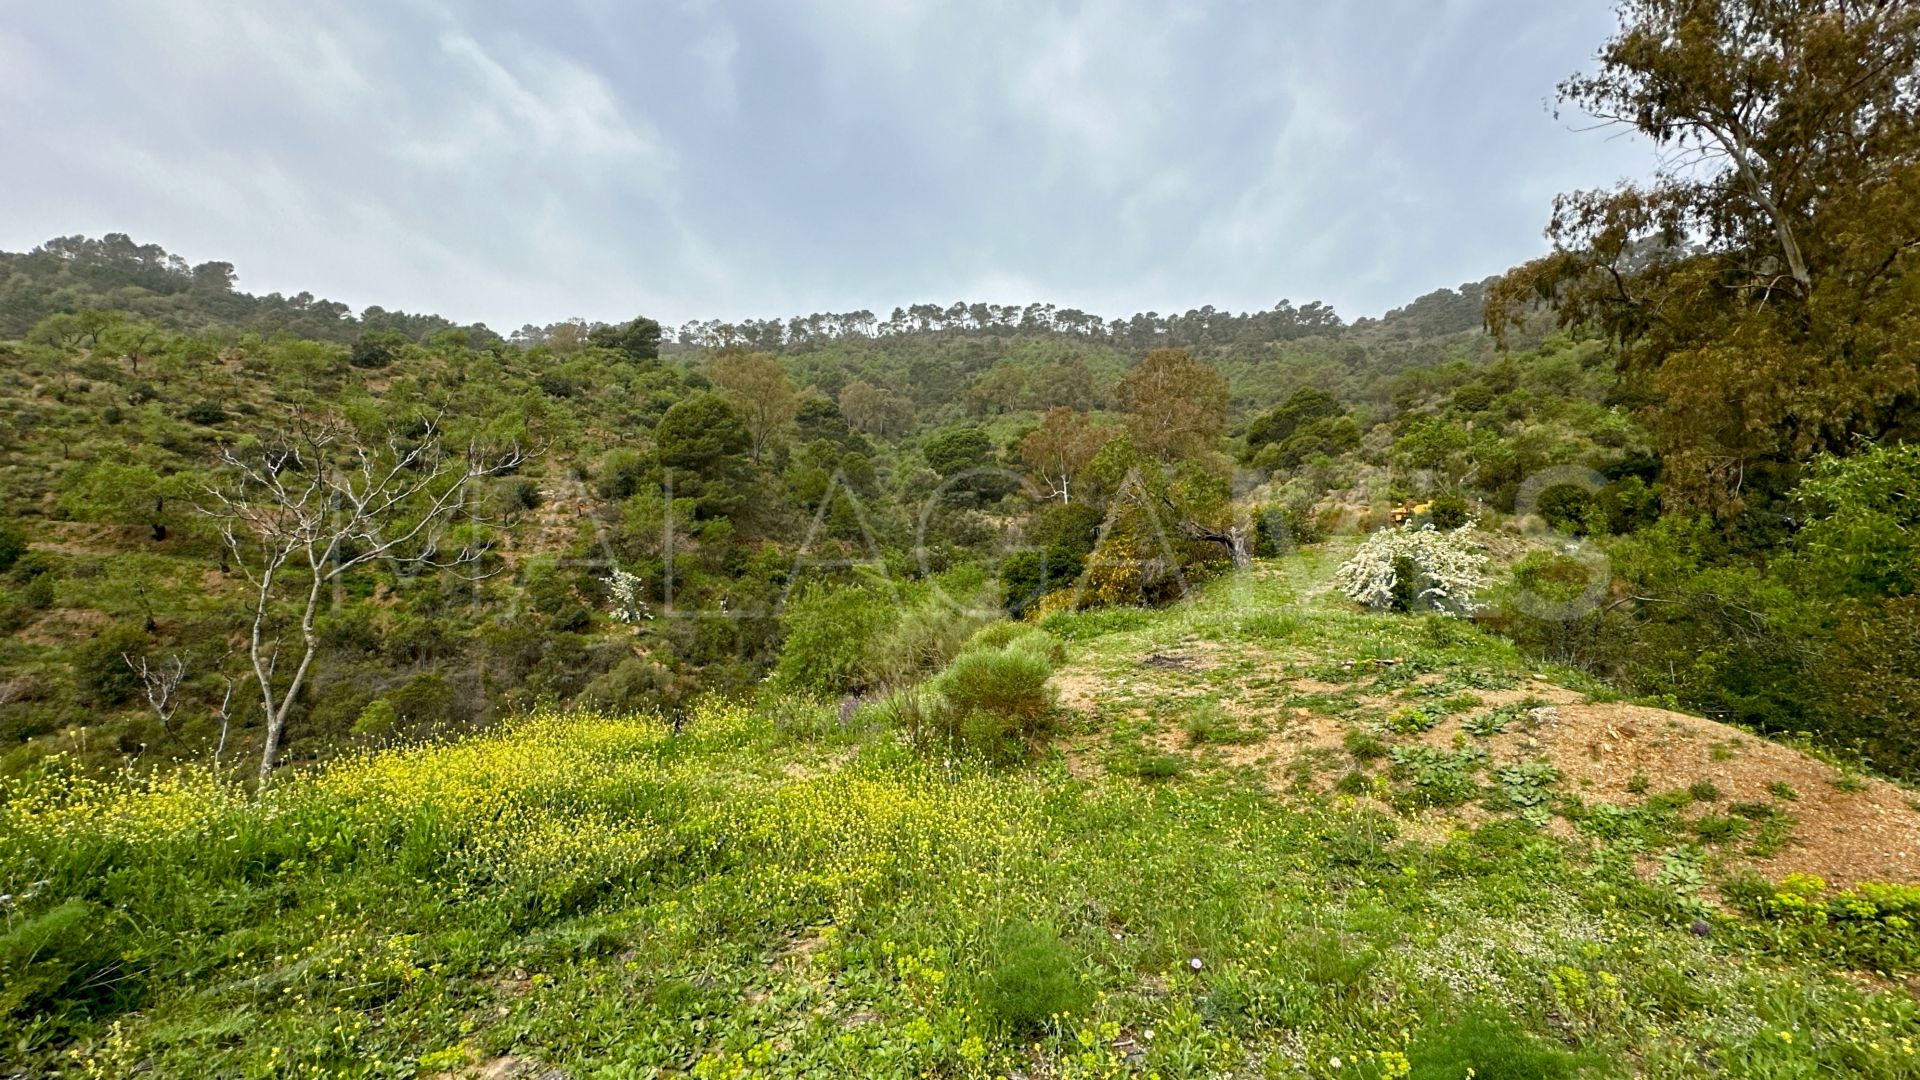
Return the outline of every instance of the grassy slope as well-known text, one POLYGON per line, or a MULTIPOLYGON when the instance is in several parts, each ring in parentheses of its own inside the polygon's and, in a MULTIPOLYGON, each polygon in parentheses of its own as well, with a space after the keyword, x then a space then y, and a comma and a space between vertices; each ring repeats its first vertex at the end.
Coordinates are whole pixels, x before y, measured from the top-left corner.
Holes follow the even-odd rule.
MULTIPOLYGON (((588 1077, 671 1075, 1426 1076, 1658 1075, 1920 1077, 1915 1001, 1895 986, 1831 970, 1829 940, 1702 913, 1671 887, 1645 885, 1632 860, 1661 842, 1657 820, 1596 845, 1565 843, 1508 812, 1489 812, 1478 829, 1425 830, 1382 807, 1420 786, 1387 778, 1360 799, 1322 794, 1310 781, 1278 794, 1257 770, 1185 763, 1153 768, 1152 732, 1116 691, 1109 715, 1078 719, 1061 753, 1016 770, 917 760, 884 732, 838 730, 825 710, 711 708, 676 737, 648 719, 549 718, 447 748, 380 754, 283 784, 258 803, 183 782, 145 793, 48 781, 0 806, 0 892, 8 893, 0 1007, 14 1007, 0 1059, 25 1071, 157 1076, 408 1076, 471 1069, 512 1054, 588 1077)), ((1168 613, 1104 612, 1056 619, 1079 671, 1194 642, 1249 643, 1333 681, 1376 658, 1495 683, 1537 671, 1506 648, 1449 624, 1347 615, 1304 595, 1318 567, 1299 558, 1168 613)), ((1241 655, 1185 697, 1274 677, 1241 655)))

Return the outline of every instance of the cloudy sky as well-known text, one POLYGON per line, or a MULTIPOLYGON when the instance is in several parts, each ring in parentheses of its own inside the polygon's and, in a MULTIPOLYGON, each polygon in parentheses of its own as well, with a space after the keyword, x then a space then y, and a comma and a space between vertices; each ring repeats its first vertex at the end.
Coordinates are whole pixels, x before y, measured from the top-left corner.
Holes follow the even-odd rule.
POLYGON ((773 316, 932 301, 1056 302, 1109 315, 1324 299, 1347 317, 1379 313, 1436 287, 1481 278, 1536 253, 1552 194, 1647 172, 1648 149, 1548 113, 1552 85, 1585 63, 1612 25, 1607 0, 1018 0, 576 0, 544 4, 387 0, 293 4, 199 0, 0 0, 0 249, 23 250, 54 235, 123 231, 196 260, 233 261, 247 291, 309 291, 353 304, 431 311, 504 329, 578 315, 593 319, 773 316))

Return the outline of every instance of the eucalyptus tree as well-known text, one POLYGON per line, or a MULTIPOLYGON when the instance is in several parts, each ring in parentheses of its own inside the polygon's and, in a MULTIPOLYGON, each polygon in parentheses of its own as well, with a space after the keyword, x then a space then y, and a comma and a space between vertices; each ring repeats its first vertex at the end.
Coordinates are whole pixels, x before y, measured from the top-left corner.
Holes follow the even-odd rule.
POLYGON ((1847 451, 1864 438, 1920 434, 1920 305, 1912 301, 1920 248, 1920 7, 1909 0, 1622 0, 1617 33, 1602 46, 1596 70, 1569 78, 1558 90, 1561 103, 1652 140, 1663 156, 1650 181, 1559 196, 1547 231, 1554 251, 1513 273, 1490 292, 1489 318, 1499 329, 1534 300, 1548 300, 1565 323, 1601 327, 1620 343, 1622 367, 1653 400, 1646 414, 1666 459, 1670 496, 1725 511, 1739 508, 1755 487, 1782 496, 1802 463, 1821 450, 1847 451))

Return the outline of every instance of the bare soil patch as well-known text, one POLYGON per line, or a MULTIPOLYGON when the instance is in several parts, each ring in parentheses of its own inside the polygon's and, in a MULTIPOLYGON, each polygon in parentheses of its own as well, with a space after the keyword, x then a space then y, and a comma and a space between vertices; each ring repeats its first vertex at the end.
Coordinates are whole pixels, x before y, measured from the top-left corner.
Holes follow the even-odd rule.
POLYGON ((1790 840, 1781 853, 1749 863, 1773 879, 1791 872, 1814 873, 1837 885, 1868 881, 1920 882, 1920 813, 1910 804, 1911 793, 1888 781, 1864 776, 1850 777, 1812 755, 1704 718, 1628 704, 1594 704, 1559 707, 1557 721, 1543 726, 1537 736, 1545 755, 1587 797, 1608 802, 1638 801, 1627 789, 1637 774, 1645 777, 1650 791, 1673 790, 1708 780, 1721 792, 1720 804, 1774 801, 1797 821, 1790 840), (1789 801, 1773 797, 1776 783, 1790 787, 1798 797, 1789 801))
MULTIPOLYGON (((1415 740, 1444 749, 1467 740, 1486 749, 1494 766, 1544 759, 1561 773, 1560 789, 1589 802, 1636 806, 1652 795, 1710 783, 1718 798, 1699 801, 1685 812, 1691 817, 1728 813, 1735 804, 1769 804, 1794 820, 1790 839, 1778 852, 1762 858, 1725 850, 1726 859, 1776 880, 1790 873, 1811 873, 1839 886, 1865 881, 1920 882, 1920 814, 1914 793, 1885 780, 1847 774, 1810 754, 1704 718, 1639 705, 1589 702, 1584 694, 1536 677, 1516 687, 1473 691, 1481 705, 1445 718, 1415 740), (1487 711, 1529 700, 1541 705, 1494 736, 1472 736, 1462 722, 1487 711)), ((1293 788, 1302 763, 1313 765, 1313 790, 1329 791, 1343 768, 1332 767, 1356 718, 1282 704, 1290 694, 1338 694, 1355 688, 1306 677, 1282 677, 1267 685, 1208 686, 1204 674, 1232 660, 1219 649, 1191 649, 1155 651, 1110 674, 1089 667, 1067 668, 1054 678, 1063 706, 1086 714, 1111 709, 1122 696, 1134 699, 1126 711, 1151 717, 1159 726, 1145 739, 1156 751, 1182 753, 1215 768, 1262 770, 1275 792, 1293 788), (1184 728, 1186 700, 1210 692, 1219 693, 1221 708, 1262 734, 1256 741, 1237 744, 1191 744, 1184 728)), ((1078 778, 1098 776, 1099 735, 1080 738, 1067 749, 1068 768, 1078 778)), ((1445 812, 1452 826, 1430 825, 1435 835, 1486 818, 1472 806, 1445 812)), ((1368 713, 1410 703, 1399 695, 1373 694, 1359 698, 1368 713)), ((1564 837, 1571 829, 1557 817, 1551 831, 1564 837)))

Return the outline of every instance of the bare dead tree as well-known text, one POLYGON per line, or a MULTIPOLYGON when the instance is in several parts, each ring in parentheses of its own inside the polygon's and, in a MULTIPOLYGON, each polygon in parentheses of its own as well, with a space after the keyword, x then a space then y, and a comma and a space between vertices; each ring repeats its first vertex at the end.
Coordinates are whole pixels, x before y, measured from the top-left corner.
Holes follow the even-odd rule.
POLYGON ((214 773, 218 775, 223 755, 227 745, 232 717, 231 706, 237 683, 231 676, 221 675, 224 686, 222 700, 214 716, 219 722, 219 735, 212 757, 212 766, 214 773))
POLYGON ((163 730, 170 737, 178 741, 179 737, 171 724, 179 706, 179 691, 187 672, 185 662, 175 653, 157 665, 144 656, 137 659, 123 652, 122 659, 140 680, 146 699, 160 721, 163 730))
POLYGON ((483 478, 516 470, 526 458, 518 446, 490 455, 471 445, 451 454, 441 442, 438 421, 428 421, 411 435, 389 430, 381 439, 368 439, 340 418, 297 415, 279 438, 249 451, 227 448, 218 455, 224 480, 205 489, 201 511, 216 520, 229 562, 253 586, 248 653, 267 728, 259 772, 263 784, 272 772, 292 709, 309 677, 320 645, 314 624, 329 585, 376 561, 414 570, 477 570, 485 550, 468 542, 450 551, 443 546, 455 521, 483 524, 471 510, 474 485, 483 478), (298 638, 286 651, 297 658, 289 674, 282 673, 283 615, 298 627, 298 638))

